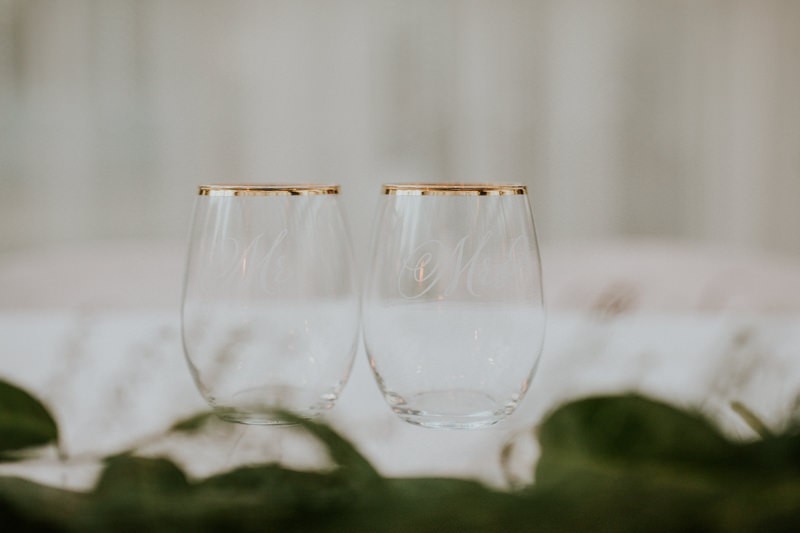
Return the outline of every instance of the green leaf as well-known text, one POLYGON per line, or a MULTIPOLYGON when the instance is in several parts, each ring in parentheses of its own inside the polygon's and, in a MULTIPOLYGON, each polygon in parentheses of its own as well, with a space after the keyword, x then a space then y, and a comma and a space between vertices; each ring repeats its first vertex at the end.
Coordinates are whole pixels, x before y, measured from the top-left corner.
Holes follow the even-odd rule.
POLYGON ((297 424, 324 444, 331 458, 340 468, 342 472, 361 482, 373 482, 380 479, 380 475, 363 455, 359 452, 355 446, 327 425, 301 417, 289 412, 277 412, 280 417, 290 423, 297 424))
MULTIPOLYGON (((387 479, 389 489, 385 496, 372 510, 370 530, 380 530, 385 523, 403 524, 403 529, 409 531, 423 531, 441 528, 445 530, 490 531, 508 531, 510 525, 507 521, 517 512, 521 511, 528 515, 526 502, 513 495, 492 490, 475 481, 456 479, 434 478, 387 479)), ((362 520, 361 516, 352 516, 354 521, 362 520)))
POLYGON ((185 474, 171 461, 161 458, 146 458, 127 455, 117 455, 105 461, 107 465, 95 490, 97 494, 104 495, 113 494, 117 491, 140 493, 152 492, 156 490, 162 492, 169 492, 185 490, 188 484, 185 474))
POLYGON ((195 432, 203 428, 208 420, 214 417, 213 413, 206 412, 204 413, 200 413, 183 420, 180 420, 171 427, 168 432, 173 433, 190 433, 195 432))
MULTIPOLYGON (((309 526, 318 529, 340 520, 372 500, 381 478, 371 465, 349 442, 327 426, 281 411, 278 416, 301 427, 323 443, 338 468, 326 473, 292 471, 277 465, 245 467, 194 483, 188 482, 184 473, 169 460, 137 458, 126 454, 115 456, 107 460, 107 467, 93 495, 94 507, 83 525, 90 529, 154 529, 187 528, 195 530, 260 530, 270 524, 281 530, 304 529, 309 526)), ((172 427, 192 431, 206 421, 204 414, 172 427)))
POLYGON ((574 402, 558 409, 547 418, 538 431, 542 452, 536 470, 536 486, 529 492, 539 504, 547 501, 562 511, 564 518, 555 521, 567 529, 586 529, 592 522, 617 531, 651 530, 654 523, 664 530, 756 531, 777 529, 794 530, 800 521, 800 437, 782 436, 746 444, 729 441, 708 421, 695 413, 687 412, 638 396, 630 396, 598 397, 574 402))
POLYGON ((196 521, 221 528, 233 526, 240 530, 260 530, 267 524, 279 525, 278 530, 318 528, 349 514, 360 508, 369 498, 364 489, 335 473, 325 473, 294 471, 275 465, 242 468, 204 480, 193 487, 192 501, 187 504, 196 521))
POLYGON ((40 446, 57 442, 58 438, 58 430, 55 420, 42 403, 25 391, 6 382, 0 380, 0 460, 9 452, 16 451, 35 446, 40 446))
POLYGON ((0 523, 5 531, 58 531, 79 529, 80 520, 89 502, 87 495, 45 486, 27 480, 10 477, 0 477, 0 523))
POLYGON ((169 530, 178 526, 180 513, 172 513, 173 507, 186 508, 182 501, 189 496, 189 484, 184 473, 171 461, 161 458, 146 458, 127 455, 118 455, 106 460, 107 466, 91 497, 92 506, 83 515, 81 529, 92 530, 138 531, 143 529, 154 530, 169 530))
POLYGON ((538 431, 542 452, 536 475, 537 483, 549 481, 550 474, 556 474, 562 466, 581 465, 607 469, 650 464, 688 467, 734 466, 739 456, 737 448, 706 420, 698 415, 680 410, 655 401, 634 395, 590 398, 574 402, 560 408, 548 417, 538 431))

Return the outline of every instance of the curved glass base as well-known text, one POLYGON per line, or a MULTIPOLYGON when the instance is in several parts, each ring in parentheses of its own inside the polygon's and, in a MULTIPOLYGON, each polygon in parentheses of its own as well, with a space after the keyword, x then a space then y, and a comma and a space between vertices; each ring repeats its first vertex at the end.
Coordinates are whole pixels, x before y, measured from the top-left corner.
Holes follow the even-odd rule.
POLYGON ((313 395, 304 389, 286 386, 268 386, 248 389, 237 393, 227 398, 207 398, 208 402, 217 416, 225 421, 251 425, 293 425, 297 423, 281 416, 281 412, 289 412, 302 418, 311 419, 315 418, 333 407, 338 395, 332 392, 319 396, 313 395))
MULTIPOLYGON (((278 413, 266 411, 256 412, 244 411, 231 408, 215 408, 212 412, 224 421, 250 425, 261 425, 284 426, 296 425, 295 421, 283 419, 278 413)), ((319 411, 299 412, 292 412, 306 419, 312 419, 317 417, 321 414, 319 411)))
POLYGON ((496 400, 483 392, 464 390, 450 390, 446 391, 433 391, 418 393, 403 399, 395 394, 387 394, 387 398, 393 410, 400 418, 409 423, 420 426, 437 429, 477 429, 492 426, 502 420, 514 409, 505 407, 498 409, 496 400))

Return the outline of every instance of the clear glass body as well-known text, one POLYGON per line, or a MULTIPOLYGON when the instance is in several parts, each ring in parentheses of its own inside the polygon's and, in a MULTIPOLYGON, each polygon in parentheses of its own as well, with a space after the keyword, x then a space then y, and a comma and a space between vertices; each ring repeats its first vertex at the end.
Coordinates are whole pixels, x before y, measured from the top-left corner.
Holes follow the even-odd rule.
POLYGON ((431 428, 474 428, 492 425, 513 412, 529 388, 541 351, 545 324, 539 254, 533 218, 524 185, 421 184, 384 186, 383 202, 377 217, 373 256, 364 297, 364 337, 369 361, 380 388, 391 409, 405 421, 431 428))
POLYGON ((182 332, 186 359, 198 389, 217 414, 226 420, 254 424, 282 424, 274 412, 279 407, 310 417, 332 408, 348 379, 358 339, 359 303, 352 268, 352 253, 335 186, 289 186, 267 185, 263 186, 202 186, 196 202, 186 274, 182 312, 182 332))

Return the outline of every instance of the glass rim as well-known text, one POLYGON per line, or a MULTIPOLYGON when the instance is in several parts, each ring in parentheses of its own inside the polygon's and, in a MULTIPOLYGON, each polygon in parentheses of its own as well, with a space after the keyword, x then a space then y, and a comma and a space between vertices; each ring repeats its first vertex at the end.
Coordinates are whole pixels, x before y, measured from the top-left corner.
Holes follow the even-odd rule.
POLYGON ((383 185, 383 195, 392 195, 431 196, 494 196, 517 195, 527 195, 527 186, 517 183, 502 184, 498 183, 478 183, 441 182, 437 183, 392 183, 383 185))
POLYGON ((213 184, 209 185, 199 185, 198 190, 198 196, 299 196, 322 195, 335 195, 339 193, 339 185, 327 184, 213 184))

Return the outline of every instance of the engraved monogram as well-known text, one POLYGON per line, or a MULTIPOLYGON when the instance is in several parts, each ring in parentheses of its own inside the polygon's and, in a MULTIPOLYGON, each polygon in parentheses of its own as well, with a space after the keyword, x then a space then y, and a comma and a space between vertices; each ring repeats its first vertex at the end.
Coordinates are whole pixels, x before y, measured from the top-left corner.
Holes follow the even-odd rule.
POLYGON ((273 287, 289 280, 291 275, 286 258, 282 251, 289 232, 283 228, 272 240, 264 233, 259 234, 245 245, 236 238, 228 238, 223 241, 218 257, 219 263, 219 280, 235 280, 239 283, 244 280, 250 280, 263 290, 270 293, 273 287))
POLYGON ((472 296, 480 296, 483 291, 505 289, 511 279, 522 280, 526 273, 521 256, 530 248, 527 236, 521 235, 508 241, 506 246, 501 246, 499 250, 488 251, 494 234, 490 231, 478 237, 467 235, 457 240, 454 246, 450 247, 440 240, 428 240, 415 247, 403 260, 398 273, 397 284, 399 293, 406 299, 417 299, 435 289, 443 296, 451 295, 461 286, 472 296))

